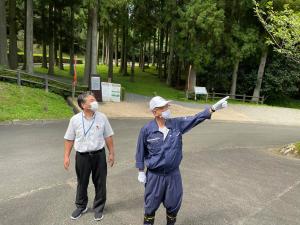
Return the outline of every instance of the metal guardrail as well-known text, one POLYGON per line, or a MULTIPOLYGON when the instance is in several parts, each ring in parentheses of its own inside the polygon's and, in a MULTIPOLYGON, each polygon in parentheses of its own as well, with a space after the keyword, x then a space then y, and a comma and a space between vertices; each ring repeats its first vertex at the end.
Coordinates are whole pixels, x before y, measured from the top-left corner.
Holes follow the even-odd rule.
MULTIPOLYGON (((41 87, 45 88, 45 91, 50 91, 54 90, 67 92, 72 93, 73 85, 72 87, 72 82, 69 83, 51 78, 47 75, 41 76, 39 75, 26 73, 20 70, 19 70, 0 69, 0 78, 2 78, 5 80, 12 80, 16 81, 19 86, 23 85, 27 83, 41 86, 41 87)), ((87 86, 77 85, 76 86, 77 90, 74 92, 77 94, 81 93, 87 89, 87 86)))

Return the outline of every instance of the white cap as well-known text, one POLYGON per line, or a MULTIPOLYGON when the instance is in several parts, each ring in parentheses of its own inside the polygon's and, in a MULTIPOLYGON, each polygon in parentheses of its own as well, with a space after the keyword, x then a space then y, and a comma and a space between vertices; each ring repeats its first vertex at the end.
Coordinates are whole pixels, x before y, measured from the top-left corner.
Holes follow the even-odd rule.
POLYGON ((163 98, 159 96, 156 96, 152 98, 149 103, 150 110, 152 111, 156 108, 158 107, 162 107, 170 103, 172 101, 168 101, 163 98))

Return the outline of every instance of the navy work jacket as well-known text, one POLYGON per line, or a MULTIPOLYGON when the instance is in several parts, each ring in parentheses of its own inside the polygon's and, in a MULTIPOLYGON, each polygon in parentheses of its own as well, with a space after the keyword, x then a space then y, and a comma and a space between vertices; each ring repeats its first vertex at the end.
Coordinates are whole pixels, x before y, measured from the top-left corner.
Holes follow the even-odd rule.
POLYGON ((166 120, 165 125, 169 130, 168 134, 165 139, 163 133, 159 131, 159 128, 156 121, 154 119, 148 123, 141 129, 138 140, 136 154, 136 168, 143 170, 145 166, 151 171, 165 174, 169 173, 179 168, 180 163, 182 159, 182 135, 184 134, 200 123, 206 119, 211 119, 211 114, 208 108, 203 111, 193 116, 173 118, 166 120))

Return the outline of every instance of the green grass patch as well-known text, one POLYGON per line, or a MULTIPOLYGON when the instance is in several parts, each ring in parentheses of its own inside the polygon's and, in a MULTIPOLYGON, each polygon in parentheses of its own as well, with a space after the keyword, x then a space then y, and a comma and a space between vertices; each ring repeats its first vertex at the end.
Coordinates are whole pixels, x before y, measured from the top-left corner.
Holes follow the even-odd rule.
POLYGON ((293 108, 300 109, 300 101, 299 99, 295 99, 285 96, 281 96, 283 97, 280 97, 268 100, 267 104, 269 105, 283 107, 289 108, 293 108))
POLYGON ((64 119, 68 118, 73 115, 72 108, 68 106, 64 98, 60 96, 53 93, 47 93, 43 90, 39 89, 22 86, 20 87, 16 85, 4 82, 0 82, 0 121, 15 120, 23 120, 46 119, 64 119))
POLYGON ((298 143, 295 143, 297 153, 300 154, 300 142, 296 142, 298 143))

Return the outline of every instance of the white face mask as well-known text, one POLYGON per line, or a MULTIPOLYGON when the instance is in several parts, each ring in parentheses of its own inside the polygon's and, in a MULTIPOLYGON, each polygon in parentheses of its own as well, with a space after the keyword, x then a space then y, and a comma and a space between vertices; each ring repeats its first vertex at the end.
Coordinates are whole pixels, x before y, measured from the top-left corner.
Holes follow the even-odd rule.
POLYGON ((170 109, 167 110, 162 112, 162 113, 161 117, 165 119, 169 119, 171 117, 171 113, 170 109))
POLYGON ((90 110, 92 110, 94 112, 98 111, 99 106, 97 101, 95 101, 91 103, 90 106, 90 110))

